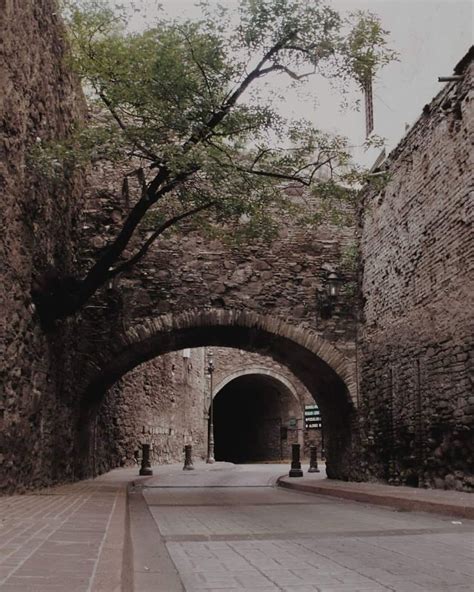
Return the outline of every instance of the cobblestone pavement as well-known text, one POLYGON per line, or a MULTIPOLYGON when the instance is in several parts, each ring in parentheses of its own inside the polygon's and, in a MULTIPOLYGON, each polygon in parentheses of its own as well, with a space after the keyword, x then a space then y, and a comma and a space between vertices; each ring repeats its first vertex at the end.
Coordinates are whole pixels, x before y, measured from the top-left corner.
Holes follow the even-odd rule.
MULTIPOLYGON (((262 465, 214 471, 174 472, 146 481, 143 495, 187 592, 389 592, 471 592, 474 578, 474 522, 420 513, 403 512, 280 489, 271 486, 284 467, 262 465)), ((161 589, 152 583, 142 585, 138 592, 156 592, 161 589)))

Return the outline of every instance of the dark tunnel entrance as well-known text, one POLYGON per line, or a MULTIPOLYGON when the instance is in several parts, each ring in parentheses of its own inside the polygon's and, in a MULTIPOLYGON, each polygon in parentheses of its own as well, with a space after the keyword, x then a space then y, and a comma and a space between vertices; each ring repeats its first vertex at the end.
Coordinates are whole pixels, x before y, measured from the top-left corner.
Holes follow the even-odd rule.
POLYGON ((252 374, 235 378, 220 390, 214 398, 214 424, 215 456, 216 460, 243 463, 281 460, 288 457, 288 445, 285 428, 291 418, 298 418, 302 415, 299 403, 284 384, 272 377, 256 374, 252 374))

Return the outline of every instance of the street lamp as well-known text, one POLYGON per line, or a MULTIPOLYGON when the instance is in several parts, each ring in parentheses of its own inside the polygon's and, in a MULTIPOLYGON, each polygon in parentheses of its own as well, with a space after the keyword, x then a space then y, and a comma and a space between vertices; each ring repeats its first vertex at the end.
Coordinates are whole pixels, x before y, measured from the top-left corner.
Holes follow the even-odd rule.
POLYGON ((206 463, 211 464, 215 463, 214 452, 214 438, 213 415, 213 375, 214 369, 213 356, 212 351, 208 351, 208 357, 207 371, 209 376, 210 382, 210 400, 209 413, 208 436, 208 446, 206 463))

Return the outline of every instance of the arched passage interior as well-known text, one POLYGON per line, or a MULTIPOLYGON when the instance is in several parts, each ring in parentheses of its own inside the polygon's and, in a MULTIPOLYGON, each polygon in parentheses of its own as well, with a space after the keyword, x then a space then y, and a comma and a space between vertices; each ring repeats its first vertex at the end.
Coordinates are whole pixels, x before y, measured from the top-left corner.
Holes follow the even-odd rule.
POLYGON ((301 405, 285 384, 270 376, 261 374, 247 374, 233 379, 214 395, 214 424, 215 460, 239 463, 281 460, 288 457, 288 424, 291 418, 301 427, 301 405))
POLYGON ((94 375, 88 381, 81 404, 82 410, 78 423, 78 439, 76 455, 78 459, 78 474, 87 476, 91 472, 83 458, 90 455, 91 428, 98 409, 108 388, 130 370, 142 363, 168 352, 197 347, 212 346, 230 347, 259 353, 271 357, 288 368, 306 387, 319 406, 325 427, 327 470, 328 477, 347 479, 353 477, 352 448, 352 431, 354 424, 354 408, 352 394, 355 388, 355 380, 351 365, 335 348, 311 331, 286 324, 279 319, 246 311, 213 309, 202 311, 191 311, 177 315, 168 315, 145 322, 115 340, 110 349, 104 351, 94 365, 94 375))

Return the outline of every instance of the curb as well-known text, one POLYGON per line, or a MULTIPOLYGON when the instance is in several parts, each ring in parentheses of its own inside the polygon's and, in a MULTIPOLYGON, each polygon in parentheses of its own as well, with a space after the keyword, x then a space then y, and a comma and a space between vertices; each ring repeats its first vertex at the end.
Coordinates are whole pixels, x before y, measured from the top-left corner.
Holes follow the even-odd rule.
POLYGON ((410 499, 395 495, 391 493, 372 493, 347 489, 332 488, 327 486, 319 486, 314 484, 296 483, 290 483, 281 477, 277 481, 278 486, 284 488, 302 492, 327 496, 345 499, 352 501, 395 508, 400 510, 426 512, 468 519, 474 519, 474 505, 470 506, 453 504, 437 501, 410 499))
POLYGON ((184 587, 178 572, 169 554, 165 543, 156 523, 144 498, 142 488, 137 488, 145 479, 141 483, 131 482, 127 489, 127 496, 129 512, 129 524, 130 540, 128 561, 132 571, 130 578, 132 589, 138 592, 148 590, 155 592, 184 592, 184 587))

